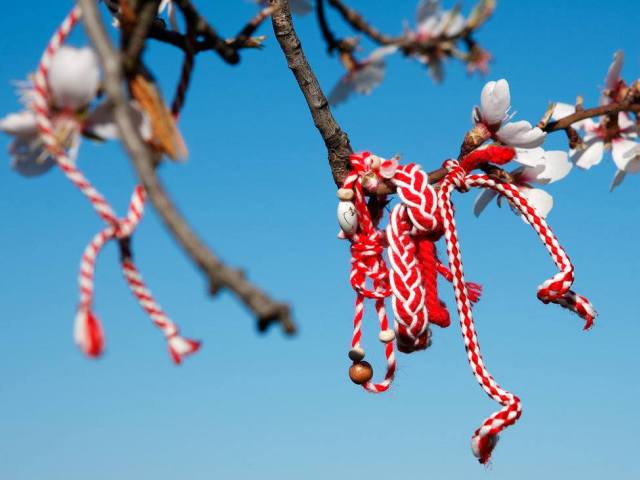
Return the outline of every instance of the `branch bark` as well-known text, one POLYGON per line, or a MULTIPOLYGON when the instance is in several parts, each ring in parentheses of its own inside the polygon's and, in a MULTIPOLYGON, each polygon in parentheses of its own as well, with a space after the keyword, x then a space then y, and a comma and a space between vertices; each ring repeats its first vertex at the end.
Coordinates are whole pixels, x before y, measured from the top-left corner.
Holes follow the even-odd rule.
MULTIPOLYGON (((314 123, 324 142, 328 152, 328 162, 336 185, 341 186, 349 171, 349 157, 353 152, 348 136, 341 128, 332 113, 325 95, 320 86, 316 76, 306 57, 294 28, 290 10, 288 0, 270 0, 270 4, 274 10, 272 16, 272 26, 278 42, 287 62, 306 101, 314 123)), ((429 183, 438 183, 446 174, 446 170, 442 168, 429 173, 429 183)), ((390 194, 396 189, 390 183, 381 183, 376 192, 368 192, 378 194, 390 194)))
POLYGON ((573 114, 553 122, 549 122, 543 129, 547 133, 560 130, 565 130, 570 127, 573 123, 589 118, 600 116, 613 114, 621 112, 631 112, 640 113, 640 103, 636 103, 628 101, 623 101, 597 107, 577 111, 573 114))
POLYGON ((298 37, 294 29, 289 5, 287 0, 270 0, 270 4, 274 9, 272 16, 273 29, 277 40, 285 56, 287 63, 293 74, 304 96, 315 125, 319 132, 324 142, 328 152, 328 160, 336 185, 341 185, 349 170, 349 157, 353 152, 347 134, 342 130, 331 112, 328 101, 322 90, 316 77, 305 55, 298 37))
POLYGON ((271 299, 260 289, 248 281, 240 270, 233 269, 224 264, 202 241, 190 227, 172 202, 156 174, 154 166, 157 158, 141 137, 133 117, 131 108, 123 88, 123 74, 120 54, 114 50, 98 13, 95 0, 78 0, 83 12, 83 21, 88 35, 96 48, 103 69, 105 89, 113 108, 113 113, 121 135, 121 140, 150 199, 165 225, 177 242, 205 275, 210 284, 210 293, 215 294, 220 288, 226 288, 236 295, 258 318, 258 327, 263 332, 271 323, 279 322, 286 333, 291 334, 295 332, 295 326, 291 318, 289 306, 271 299))

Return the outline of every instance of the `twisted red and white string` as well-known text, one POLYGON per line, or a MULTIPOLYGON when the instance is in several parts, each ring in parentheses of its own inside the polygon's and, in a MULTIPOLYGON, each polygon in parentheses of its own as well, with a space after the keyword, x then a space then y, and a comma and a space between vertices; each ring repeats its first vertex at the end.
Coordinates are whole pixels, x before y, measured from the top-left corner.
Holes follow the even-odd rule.
MULTIPOLYGON (((351 267, 350 282, 352 287, 356 292, 356 297, 353 322, 354 326, 351 344, 352 352, 364 352, 361 345, 362 329, 362 324, 364 313, 364 305, 366 297, 374 300, 381 333, 389 331, 389 325, 384 300, 389 294, 389 284, 387 267, 382 255, 385 246, 383 232, 376 227, 377 222, 372 219, 363 192, 361 172, 366 169, 364 162, 369 156, 367 152, 360 155, 352 155, 351 160, 353 171, 344 182, 343 188, 354 190, 354 205, 357 213, 359 225, 359 231, 350 237, 351 245, 351 267), (366 283, 369 279, 373 287, 367 288, 366 283)), ((395 375, 396 363, 393 341, 385 341, 385 355, 387 367, 384 379, 377 383, 369 381, 362 385, 365 390, 374 393, 379 393, 387 390, 390 386, 395 375)))
MULTIPOLYGON (((475 432, 472 441, 472 450, 482 464, 487 462, 498 440, 498 434, 521 416, 521 404, 518 397, 500 387, 484 365, 472 315, 472 303, 477 301, 481 293, 480 285, 465 282, 451 196, 453 189, 465 191, 471 187, 490 188, 505 196, 536 231, 560 271, 538 288, 538 296, 544 303, 556 303, 577 313, 585 320, 585 329, 592 325, 596 312, 587 299, 570 290, 574 277, 574 269, 567 255, 548 225, 514 186, 497 181, 486 175, 466 175, 481 163, 490 162, 501 164, 508 162, 514 155, 513 149, 502 147, 490 147, 473 152, 460 162, 447 161, 444 166, 450 171, 441 183, 437 195, 429 185, 426 173, 418 166, 412 164, 395 168, 394 174, 385 176, 394 183, 402 202, 393 208, 386 231, 388 247, 387 251, 391 267, 388 272, 378 248, 385 242, 374 235, 370 246, 363 242, 363 232, 371 232, 371 215, 364 200, 363 181, 372 182, 371 175, 380 177, 380 166, 375 166, 368 151, 352 156, 352 170, 344 186, 354 189, 356 210, 360 224, 358 230, 348 236, 352 243, 352 285, 357 292, 363 289, 363 280, 367 275, 380 285, 385 285, 384 271, 388 273, 389 288, 368 293, 379 305, 384 305, 383 295, 391 295, 396 324, 396 340, 399 350, 409 352, 428 345, 428 325, 431 314, 427 306, 428 289, 433 288, 433 278, 427 278, 425 267, 434 275, 438 273, 453 284, 457 308, 469 363, 476 378, 483 390, 504 408, 489 417, 475 432), (433 243, 442 232, 445 238, 450 270, 436 258, 433 243), (367 252, 375 259, 374 276, 370 264, 361 265, 354 253, 355 245, 367 252)), ((357 299, 354 335, 354 346, 359 343, 362 305, 357 299)))
MULTIPOLYGON (((84 194, 107 225, 102 231, 96 234, 82 255, 79 278, 80 290, 80 300, 74 328, 74 338, 84 353, 91 357, 99 356, 104 348, 104 333, 99 320, 92 310, 94 291, 95 262, 101 249, 110 239, 128 239, 134 231, 142 216, 146 196, 143 187, 139 185, 134 188, 126 218, 119 219, 105 198, 96 190, 75 165, 59 142, 55 134, 49 100, 50 96, 47 79, 52 59, 80 18, 81 10, 77 5, 67 16, 51 39, 42 57, 34 79, 34 89, 33 104, 40 135, 46 148, 56 159, 57 163, 72 183, 84 194)), ((200 343, 180 337, 178 328, 166 315, 155 301, 130 257, 121 260, 121 267, 130 289, 142 307, 149 315, 156 326, 161 329, 167 339, 170 353, 175 363, 180 363, 182 357, 198 350, 200 343)), ((182 99, 175 104, 177 109, 182 103, 182 99)), ((185 85, 177 91, 186 89, 185 85)))
POLYGON ((473 319, 471 302, 465 282, 461 254, 459 246, 451 196, 453 189, 464 191, 473 186, 493 189, 506 196, 534 228, 549 251, 555 263, 561 271, 541 286, 537 296, 546 302, 555 302, 573 310, 585 319, 587 328, 592 324, 596 312, 587 300, 569 290, 573 280, 573 266, 546 222, 519 192, 515 187, 495 180, 485 175, 475 175, 467 176, 467 172, 457 161, 446 161, 445 166, 449 169, 449 173, 441 183, 438 195, 438 206, 443 224, 457 307, 468 360, 474 374, 479 384, 490 397, 503 406, 501 410, 493 414, 476 430, 472 439, 472 450, 482 464, 488 461, 495 446, 500 432, 517 421, 521 414, 521 403, 518 397, 500 387, 485 367, 481 354, 473 319))

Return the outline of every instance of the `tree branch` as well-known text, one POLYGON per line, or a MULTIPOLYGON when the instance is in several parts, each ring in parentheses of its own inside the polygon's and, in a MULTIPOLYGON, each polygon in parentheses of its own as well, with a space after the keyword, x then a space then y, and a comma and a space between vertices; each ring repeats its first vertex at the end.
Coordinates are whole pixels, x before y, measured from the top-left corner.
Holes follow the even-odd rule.
POLYGON ((270 0, 270 4, 274 9, 272 16, 272 25, 277 40, 286 58, 288 64, 305 98, 315 125, 323 139, 328 152, 328 160, 336 185, 341 185, 348 174, 349 168, 349 157, 353 152, 347 135, 341 128, 333 116, 326 98, 313 71, 306 58, 299 39, 294 29, 289 6, 287 0, 270 0))
POLYGON ((227 43, 224 39, 220 37, 209 23, 200 14, 193 4, 188 0, 174 0, 176 4, 183 14, 186 22, 194 27, 196 35, 204 37, 213 50, 217 52, 223 60, 230 64, 237 64, 240 60, 237 49, 227 43))
POLYGON ((577 111, 573 114, 553 122, 549 122, 542 130, 549 133, 550 132, 561 130, 565 130, 570 127, 573 123, 589 118, 600 116, 613 114, 621 112, 631 112, 640 113, 640 103, 629 101, 624 101, 622 102, 616 102, 606 105, 577 111))
MULTIPOLYGON (((270 4, 274 9, 272 16, 272 24, 275 35, 290 68, 306 101, 315 125, 319 132, 327 148, 329 165, 336 185, 341 186, 350 169, 349 158, 353 151, 346 133, 342 130, 332 114, 329 104, 306 57, 294 28, 290 10, 288 0, 270 0, 270 4)), ((442 168, 429 173, 429 183, 436 183, 443 179, 446 174, 446 170, 442 168)), ((396 188, 388 183, 381 183, 376 191, 368 193, 383 194, 392 193, 396 188)))
MULTIPOLYGON (((365 34, 373 41, 382 45, 397 45, 401 43, 405 40, 404 36, 393 37, 382 33, 365 20, 363 16, 356 11, 350 8, 340 0, 328 0, 329 4, 340 13, 340 14, 349 25, 354 29, 365 34)), ((325 0, 318 0, 319 4, 325 0)))
POLYGON ((393 36, 385 34, 380 31, 369 23, 360 13, 346 5, 342 0, 328 0, 329 4, 338 11, 344 20, 355 30, 364 34, 373 41, 383 46, 392 45, 398 46, 406 55, 413 53, 428 53, 439 48, 448 46, 442 50, 452 54, 455 52, 448 45, 460 40, 464 40, 470 51, 475 42, 471 37, 472 33, 482 24, 480 23, 471 27, 467 26, 458 32, 452 35, 448 35, 444 32, 436 37, 431 37, 421 38, 407 35, 393 36))
POLYGON ((258 318, 258 327, 263 332, 271 323, 279 322, 286 333, 290 334, 295 332, 295 328, 288 305, 273 301, 262 291, 247 280, 241 271, 226 266, 198 237, 191 229, 172 202, 156 174, 154 166, 155 156, 141 137, 132 115, 132 111, 123 88, 121 57, 113 48, 98 13, 94 0, 78 0, 83 12, 83 19, 87 33, 95 46, 103 68, 105 89, 112 104, 113 113, 120 132, 122 142, 152 203, 171 234, 208 279, 211 293, 215 294, 220 288, 226 288, 236 295, 258 318))

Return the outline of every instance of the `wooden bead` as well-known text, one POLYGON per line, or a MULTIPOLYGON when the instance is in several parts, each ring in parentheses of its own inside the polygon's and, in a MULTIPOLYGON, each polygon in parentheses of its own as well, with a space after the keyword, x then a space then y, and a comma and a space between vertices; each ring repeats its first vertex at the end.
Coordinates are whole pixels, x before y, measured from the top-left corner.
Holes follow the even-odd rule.
POLYGON ((338 198, 343 201, 349 201, 353 199, 354 195, 354 191, 346 188, 341 188, 337 190, 337 194, 338 198))
POLYGON ((379 340, 384 343, 388 343, 394 340, 395 338, 395 334, 394 330, 390 329, 388 329, 380 331, 379 336, 379 340))
POLYGON ((368 362, 364 361, 359 361, 361 362, 356 362, 350 367, 349 372, 350 379, 356 384, 361 385, 366 383, 372 379, 373 375, 373 370, 371 366, 368 362))
POLYGON ((351 360, 355 362, 359 362, 363 360, 365 357, 365 350, 360 347, 355 347, 349 351, 348 355, 351 360))

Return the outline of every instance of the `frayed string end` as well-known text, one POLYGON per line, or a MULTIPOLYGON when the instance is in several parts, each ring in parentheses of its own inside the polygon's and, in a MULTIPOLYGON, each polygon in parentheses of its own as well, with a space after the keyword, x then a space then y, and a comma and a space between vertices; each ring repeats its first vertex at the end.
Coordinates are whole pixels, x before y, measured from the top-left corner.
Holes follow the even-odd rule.
POLYGON ((75 318, 74 333, 74 338, 76 343, 85 355, 91 358, 97 358, 103 353, 105 341, 104 334, 100 321, 89 308, 80 308, 75 318))
POLYGON ((201 346, 201 342, 195 340, 187 339, 178 335, 174 335, 168 339, 168 346, 170 354, 174 363, 178 365, 182 362, 183 358, 198 351, 201 346))

